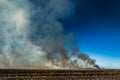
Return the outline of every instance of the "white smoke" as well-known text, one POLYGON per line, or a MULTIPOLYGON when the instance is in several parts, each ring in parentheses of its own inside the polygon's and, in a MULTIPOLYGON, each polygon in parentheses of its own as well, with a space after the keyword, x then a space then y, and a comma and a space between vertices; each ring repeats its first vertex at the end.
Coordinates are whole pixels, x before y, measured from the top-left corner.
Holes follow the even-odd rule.
POLYGON ((7 67, 14 68, 29 67, 38 65, 43 62, 39 60, 41 57, 41 60, 44 55, 45 57, 45 52, 41 51, 41 48, 42 47, 33 45, 29 39, 29 29, 31 28, 30 25, 31 22, 29 12, 30 12, 29 10, 30 6, 28 1, 20 0, 1 0, 0 3, 1 10, 0 17, 0 33, 1 39, 0 37, 1 43, 4 45, 1 45, 1 67, 7 67), (39 61, 39 63, 36 63, 36 61, 39 61))
POLYGON ((0 0, 0 68, 52 68, 67 69, 74 68, 72 69, 85 68, 97 68, 93 60, 89 58, 90 57, 83 54, 80 57, 78 52, 73 52, 73 55, 69 56, 69 52, 65 49, 65 44, 63 32, 63 29, 62 24, 56 19, 60 16, 65 16, 65 11, 69 12, 72 4, 69 0, 46 0, 46 4, 44 4, 44 8, 41 3, 40 3, 38 7, 36 5, 32 4, 30 0, 0 0), (36 37, 36 39, 31 40, 31 35, 36 37))

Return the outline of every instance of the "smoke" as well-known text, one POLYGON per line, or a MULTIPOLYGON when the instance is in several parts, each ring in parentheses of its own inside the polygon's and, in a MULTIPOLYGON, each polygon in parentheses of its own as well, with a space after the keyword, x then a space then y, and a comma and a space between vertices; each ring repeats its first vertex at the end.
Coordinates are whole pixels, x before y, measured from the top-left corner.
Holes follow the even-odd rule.
POLYGON ((61 23, 57 19, 71 14, 73 11, 74 6, 70 0, 43 0, 37 1, 40 5, 36 5, 35 0, 32 1, 28 0, 0 0, 0 68, 40 68, 59 69, 72 69, 91 68, 98 68, 98 67, 95 63, 95 61, 91 59, 88 55, 84 54, 83 54, 76 48, 71 45, 70 47, 72 48, 72 52, 68 51, 66 48, 66 39, 64 34, 63 33, 64 30, 61 23))

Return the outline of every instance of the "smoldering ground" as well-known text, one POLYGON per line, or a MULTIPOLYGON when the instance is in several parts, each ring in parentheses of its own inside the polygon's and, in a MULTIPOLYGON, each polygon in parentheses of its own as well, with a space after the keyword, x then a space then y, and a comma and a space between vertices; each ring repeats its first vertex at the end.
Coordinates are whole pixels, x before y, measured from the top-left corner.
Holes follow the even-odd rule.
POLYGON ((73 3, 69 0, 38 0, 40 1, 35 0, 0 0, 0 68, 40 68, 59 69, 72 69, 91 68, 97 68, 99 67, 95 64, 95 60, 93 60, 87 55, 80 52, 77 48, 70 45, 71 51, 67 50, 66 47, 66 39, 64 33, 63 35, 64 29, 61 24, 58 20, 58 18, 63 17, 68 15, 72 12, 74 7, 73 3))

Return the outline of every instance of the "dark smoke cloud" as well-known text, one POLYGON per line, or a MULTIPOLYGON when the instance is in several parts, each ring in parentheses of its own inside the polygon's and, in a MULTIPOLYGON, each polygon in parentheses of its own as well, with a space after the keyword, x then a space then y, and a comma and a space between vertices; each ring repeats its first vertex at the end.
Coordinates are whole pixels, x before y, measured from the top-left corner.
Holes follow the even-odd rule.
POLYGON ((0 11, 1 9, 0 16, 0 50, 1 54, 0 55, 0 67, 3 68, 40 68, 59 69, 72 69, 91 68, 98 68, 98 67, 95 63, 95 61, 91 59, 88 55, 81 53, 77 48, 70 45, 70 48, 72 48, 72 52, 66 49, 66 41, 67 41, 64 34, 63 33, 64 30, 61 23, 58 20, 58 18, 63 17, 67 15, 71 15, 67 13, 72 13, 73 10, 72 10, 74 6, 70 0, 39 0, 39 5, 36 5, 36 0, 35 1, 25 0, 27 1, 21 0, 0 0, 0 11))

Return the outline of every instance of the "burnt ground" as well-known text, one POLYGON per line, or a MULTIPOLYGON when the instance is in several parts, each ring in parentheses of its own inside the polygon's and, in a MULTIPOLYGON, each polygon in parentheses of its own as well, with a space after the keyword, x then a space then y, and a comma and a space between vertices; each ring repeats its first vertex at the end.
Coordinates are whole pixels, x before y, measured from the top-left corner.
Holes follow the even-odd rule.
POLYGON ((120 80, 120 70, 109 70, 101 69, 95 70, 91 69, 81 70, 62 70, 46 69, 0 69, 0 80, 120 80))

